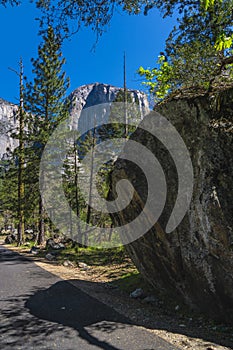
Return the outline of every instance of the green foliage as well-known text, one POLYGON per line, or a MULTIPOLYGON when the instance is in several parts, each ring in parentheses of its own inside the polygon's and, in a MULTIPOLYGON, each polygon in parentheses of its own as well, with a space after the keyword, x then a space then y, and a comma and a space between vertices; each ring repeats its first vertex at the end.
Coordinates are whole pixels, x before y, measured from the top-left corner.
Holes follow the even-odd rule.
POLYGON ((147 80, 146 81, 142 83, 150 88, 149 89, 150 93, 155 93, 156 99, 159 99, 158 100, 162 99, 168 94, 172 87, 172 85, 171 81, 174 73, 174 69, 172 65, 168 62, 167 62, 165 57, 166 56, 162 55, 158 57, 157 65, 158 63, 158 68, 149 69, 149 68, 145 69, 141 66, 138 70, 138 74, 142 77, 143 77, 147 80))
POLYGON ((216 51, 223 51, 232 47, 233 41, 233 33, 232 35, 227 37, 224 33, 218 36, 215 43, 215 47, 216 51))
MULTIPOLYGON (((178 0, 171 3, 179 5, 180 16, 178 20, 179 27, 174 27, 167 40, 165 54, 159 56, 156 68, 151 69, 147 69, 140 67, 138 71, 139 75, 145 79, 144 84, 148 86, 151 93, 155 95, 156 101, 160 101, 172 92, 186 88, 196 90, 207 90, 214 86, 225 84, 230 84, 232 80, 232 66, 233 60, 232 55, 233 33, 232 21, 233 1, 214 1, 189 2, 185 1, 181 4, 178 0)), ((174 9, 171 7, 169 11, 171 13, 174 9)))
POLYGON ((1 6, 2 4, 5 8, 8 4, 12 6, 13 6, 21 4, 20 3, 20 1, 14 0, 1 0, 0 3, 1 6))
POLYGON ((34 79, 34 81, 26 83, 26 90, 24 95, 25 105, 25 109, 29 116, 29 120, 27 125, 29 133, 27 141, 33 154, 33 159, 28 159, 29 165, 32 161, 35 167, 35 159, 39 161, 45 145, 49 137, 60 121, 68 115, 69 106, 65 99, 66 92, 69 85, 69 81, 62 70, 65 60, 62 56, 61 51, 61 44, 58 36, 56 36, 52 27, 48 27, 47 33, 42 37, 43 41, 38 50, 38 59, 32 59, 34 79))
POLYGON ((124 247, 122 245, 121 247, 108 249, 108 250, 101 248, 91 247, 83 248, 79 248, 76 252, 76 248, 68 247, 62 251, 58 258, 61 260, 69 259, 71 261, 79 262, 83 262, 90 266, 108 266, 114 264, 118 264, 122 263, 128 259, 128 257, 124 247))
MULTIPOLYGON (((82 25, 90 27, 96 32, 98 36, 102 34, 112 18, 115 11, 121 9, 129 14, 133 14, 135 15, 143 13, 147 15, 150 10, 157 7, 162 13, 164 17, 169 16, 178 11, 180 15, 186 11, 190 13, 196 8, 199 7, 206 12, 212 10, 216 4, 221 4, 225 0, 206 0, 192 1, 170 0, 108 0, 100 1, 92 0, 88 1, 72 0, 32 0, 42 12, 41 24, 42 28, 49 23, 55 27, 60 34, 69 35, 79 30, 82 25), (76 24, 76 29, 74 29, 74 21, 76 24)), ((19 5, 21 1, 15 0, 2 0, 0 3, 5 6, 8 4, 13 5, 19 5)))
MULTIPOLYGON (((14 219, 14 223, 19 223, 17 218, 18 214, 18 170, 19 152, 19 148, 16 148, 12 154, 9 154, 9 159, 6 161, 1 161, 0 168, 1 168, 0 183, 0 204, 1 210, 5 211, 9 211, 14 219)), ((22 179, 25 184, 25 201, 23 201, 24 206, 25 222, 27 224, 31 224, 34 219, 35 209, 37 205, 36 199, 39 194, 39 188, 35 171, 34 165, 27 163, 27 167, 23 173, 22 179)), ((26 149, 26 153, 28 157, 28 149, 26 149)))
POLYGON ((61 43, 59 38, 55 33, 53 28, 49 26, 45 34, 43 34, 42 41, 38 49, 38 59, 32 59, 34 79, 33 82, 27 82, 24 97, 25 107, 28 117, 27 126, 28 134, 26 139, 27 145, 25 151, 26 171, 26 185, 34 189, 31 193, 31 202, 37 207, 39 211, 41 230, 43 229, 44 216, 42 202, 39 189, 39 170, 41 157, 45 146, 50 136, 60 121, 68 116, 69 108, 69 104, 66 98, 66 92, 69 85, 69 80, 65 77, 65 73, 62 71, 65 60, 62 56, 61 49, 61 43))
POLYGON ((119 278, 114 280, 111 284, 118 286, 119 289, 129 294, 138 288, 142 288, 145 293, 151 294, 152 292, 152 288, 145 281, 140 273, 135 269, 134 271, 122 274, 119 278))
POLYGON ((63 32, 64 35, 69 35, 78 30, 82 25, 90 27, 97 33, 97 36, 102 35, 105 29, 110 22, 117 7, 121 7, 125 11, 130 14, 138 14, 143 11, 147 12, 151 6, 151 8, 155 6, 154 1, 142 0, 107 0, 101 1, 91 0, 87 1, 73 0, 34 0, 37 6, 44 14, 41 24, 44 25, 49 19, 60 33, 63 32), (75 22, 76 27, 73 26, 75 22))
POLYGON ((214 5, 215 0, 201 0, 201 5, 205 11, 206 10, 207 10, 214 5))
POLYGON ((8 160, 7 163, 3 161, 1 161, 1 175, 0 188, 1 200, 0 202, 1 210, 5 211, 9 210, 13 213, 16 218, 17 214, 17 165, 16 165, 14 160, 12 159, 13 160, 8 160), (3 170, 6 169, 8 170, 3 170))
POLYGON ((65 62, 65 58, 62 58, 61 49, 61 43, 59 38, 55 33, 51 25, 47 30, 46 34, 43 35, 42 42, 38 49, 38 59, 32 59, 34 79, 34 82, 27 83, 27 91, 25 97, 25 109, 33 115, 33 125, 36 121, 40 126, 43 125, 43 127, 38 129, 34 128, 33 131, 39 130, 41 134, 43 128, 46 134, 48 132, 48 128, 52 130, 62 118, 64 113, 66 113, 66 109, 64 109, 64 99, 67 89, 69 86, 69 80, 65 76, 65 72, 62 72, 62 68, 65 62))
POLYGON ((185 10, 189 11, 198 6, 205 11, 212 9, 217 3, 220 3, 225 0, 206 0, 192 1, 170 0, 109 0, 99 2, 95 0, 86 1, 72 0, 35 0, 36 5, 44 12, 44 17, 42 21, 42 25, 47 22, 48 17, 60 32, 62 31, 66 34, 74 32, 73 31, 71 24, 74 20, 77 24, 77 31, 82 25, 89 26, 100 35, 103 33, 106 27, 110 22, 116 9, 120 8, 129 14, 135 14, 135 15, 143 13, 147 15, 150 10, 154 8, 158 8, 162 12, 164 17, 171 15, 175 10, 182 14, 185 10))
MULTIPOLYGON (((208 9, 213 8, 216 2, 216 0, 200 0, 201 5, 205 11, 210 10, 208 9)), ((217 0, 218 2, 222 2, 222 0, 217 0)))

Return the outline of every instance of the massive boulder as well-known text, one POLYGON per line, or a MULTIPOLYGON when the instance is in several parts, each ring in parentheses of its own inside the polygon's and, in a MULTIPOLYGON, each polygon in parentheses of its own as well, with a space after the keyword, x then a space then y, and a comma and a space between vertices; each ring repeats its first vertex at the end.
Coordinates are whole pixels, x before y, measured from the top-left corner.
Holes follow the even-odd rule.
MULTIPOLYGON (((203 312, 218 320, 233 323, 233 188, 232 184, 233 162, 233 88, 203 96, 174 98, 158 106, 155 110, 145 117, 131 139, 141 143, 157 157, 165 173, 167 182, 167 194, 166 203, 162 214, 155 224, 144 236, 129 244, 127 248, 138 269, 158 292, 173 298, 173 300, 182 301, 193 308, 203 312), (184 218, 177 228, 172 233, 166 233, 166 226, 176 199, 178 178, 176 166, 170 154, 162 144, 149 133, 142 129, 143 125, 149 124, 153 130, 153 119, 158 117, 158 113, 167 118, 175 127, 183 139, 190 154, 193 166, 194 178, 193 193, 190 206, 184 218)), ((133 184, 135 192, 130 205, 125 209, 113 215, 113 219, 118 226, 122 226, 137 217, 144 207, 147 199, 147 182, 142 170, 131 162, 119 158, 116 163, 111 179, 112 185, 109 199, 117 198, 116 185, 121 178, 126 178, 133 184)))

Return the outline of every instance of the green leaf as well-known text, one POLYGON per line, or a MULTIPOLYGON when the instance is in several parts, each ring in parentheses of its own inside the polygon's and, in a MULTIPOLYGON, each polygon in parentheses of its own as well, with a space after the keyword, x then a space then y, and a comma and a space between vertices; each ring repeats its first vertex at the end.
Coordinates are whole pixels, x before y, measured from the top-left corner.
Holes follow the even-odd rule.
POLYGON ((221 51, 223 50, 230 49, 232 47, 233 41, 233 35, 229 36, 231 37, 226 37, 226 35, 225 34, 221 34, 217 39, 216 42, 214 46, 217 51, 221 51))

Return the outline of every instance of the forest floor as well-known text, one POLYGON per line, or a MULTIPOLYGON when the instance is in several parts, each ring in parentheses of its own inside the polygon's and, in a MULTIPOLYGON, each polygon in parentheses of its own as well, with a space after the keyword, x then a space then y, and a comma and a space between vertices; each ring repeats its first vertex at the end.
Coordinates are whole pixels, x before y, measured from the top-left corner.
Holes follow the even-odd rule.
POLYGON ((6 247, 26 256, 34 261, 37 265, 46 270, 73 284, 88 294, 96 298, 102 302, 112 307, 117 311, 131 319, 134 324, 145 328, 149 331, 154 333, 178 348, 191 350, 220 350, 233 349, 233 329, 223 324, 217 324, 210 320, 205 319, 202 315, 192 313, 186 309, 169 301, 160 300, 145 282, 134 266, 132 262, 123 249, 112 250, 90 249, 73 249, 65 250, 57 257, 56 261, 49 261, 44 257, 48 251, 44 250, 38 255, 34 255, 30 253, 30 247, 19 247, 6 245, 6 247), (130 293, 138 288, 142 288, 147 296, 153 296, 155 299, 148 303, 143 299, 136 299, 130 298, 130 293))

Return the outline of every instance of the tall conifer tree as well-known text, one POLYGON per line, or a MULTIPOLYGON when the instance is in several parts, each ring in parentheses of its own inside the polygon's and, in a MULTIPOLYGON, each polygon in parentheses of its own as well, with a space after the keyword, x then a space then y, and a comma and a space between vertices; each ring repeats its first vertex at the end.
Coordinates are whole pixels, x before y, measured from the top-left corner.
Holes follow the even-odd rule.
MULTIPOLYGON (((34 181, 39 182, 39 167, 40 161, 44 148, 49 137, 60 121, 67 116, 69 105, 65 98, 66 92, 69 85, 69 80, 63 71, 63 66, 66 60, 62 57, 61 48, 61 42, 50 25, 43 36, 43 40, 38 49, 38 59, 32 59, 34 80, 26 85, 26 94, 25 98, 27 111, 31 114, 29 126, 30 134, 29 142, 30 146, 29 164, 28 171, 35 176, 34 181)), ((42 198, 38 191, 39 220, 38 227, 39 231, 38 242, 39 244, 43 243, 45 233, 44 216, 45 218, 43 202, 42 198)))

